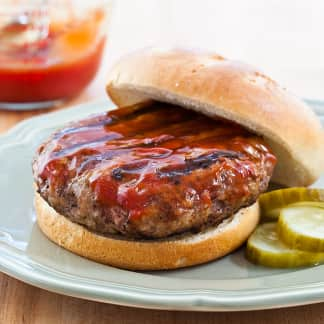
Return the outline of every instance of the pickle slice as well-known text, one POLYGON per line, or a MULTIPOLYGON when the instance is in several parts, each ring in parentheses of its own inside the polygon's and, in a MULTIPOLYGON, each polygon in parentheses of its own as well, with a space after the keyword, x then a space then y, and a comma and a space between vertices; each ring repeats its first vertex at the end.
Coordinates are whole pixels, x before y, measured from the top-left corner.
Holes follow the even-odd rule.
POLYGON ((282 209, 280 213, 278 224, 278 235, 282 241, 292 248, 314 252, 324 252, 324 204, 316 203, 314 205, 310 202, 306 204, 301 203, 292 205, 282 209))
POLYGON ((280 211, 282 208, 293 203, 301 202, 305 201, 324 202, 324 189, 315 189, 300 187, 293 188, 281 189, 277 190, 268 192, 260 195, 259 200, 261 215, 261 222, 275 221, 279 218, 280 211))
POLYGON ((301 206, 301 207, 305 206, 321 208, 324 209, 324 201, 300 201, 302 202, 298 202, 291 204, 283 208, 290 207, 296 207, 301 206))
POLYGON ((282 268, 291 268, 303 266, 316 265, 324 262, 324 253, 315 253, 292 249, 280 241, 277 234, 277 223, 265 223, 258 226, 247 242, 246 255, 247 259, 253 263, 269 267, 282 268))

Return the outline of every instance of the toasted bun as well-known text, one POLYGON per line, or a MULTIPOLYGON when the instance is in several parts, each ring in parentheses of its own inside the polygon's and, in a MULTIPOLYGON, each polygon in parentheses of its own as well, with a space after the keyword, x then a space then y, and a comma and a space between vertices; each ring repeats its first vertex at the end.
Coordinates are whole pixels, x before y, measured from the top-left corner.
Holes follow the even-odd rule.
POLYGON ((111 71, 106 89, 111 99, 120 107, 153 100, 168 102, 198 111, 212 117, 219 116, 235 122, 264 137, 272 149, 278 160, 273 177, 273 181, 288 186, 305 186, 314 182, 320 175, 323 170, 324 162, 324 139, 323 130, 318 119, 309 107, 282 88, 275 82, 249 65, 225 59, 213 53, 206 53, 175 49, 168 50, 158 49, 145 49, 129 55, 116 64, 111 71))
POLYGON ((259 218, 259 207, 257 203, 247 208, 242 209, 232 217, 215 228, 196 234, 176 236, 161 240, 144 241, 134 240, 128 240, 119 236, 102 236, 89 231, 84 227, 73 222, 56 212, 37 192, 35 198, 35 206, 39 227, 48 238, 59 245, 79 255, 98 262, 121 268, 136 270, 151 270, 172 269, 190 266, 207 262, 222 257, 239 247, 248 237, 257 225, 259 218))

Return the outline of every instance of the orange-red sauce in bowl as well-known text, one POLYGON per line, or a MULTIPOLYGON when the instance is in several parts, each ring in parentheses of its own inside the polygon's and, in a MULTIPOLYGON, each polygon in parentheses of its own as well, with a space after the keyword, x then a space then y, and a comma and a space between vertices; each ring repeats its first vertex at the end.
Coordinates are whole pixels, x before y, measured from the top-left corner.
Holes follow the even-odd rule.
MULTIPOLYGON (((94 10, 84 19, 76 19, 66 24, 55 20, 50 23, 47 37, 31 44, 26 43, 11 46, 6 50, 0 50, 0 102, 16 103, 49 101, 73 97, 85 88, 94 77, 100 64, 106 38, 100 29, 104 19, 104 13, 100 10, 94 10)), ((0 40, 5 42, 23 32, 22 26, 13 23, 0 32, 0 40)))

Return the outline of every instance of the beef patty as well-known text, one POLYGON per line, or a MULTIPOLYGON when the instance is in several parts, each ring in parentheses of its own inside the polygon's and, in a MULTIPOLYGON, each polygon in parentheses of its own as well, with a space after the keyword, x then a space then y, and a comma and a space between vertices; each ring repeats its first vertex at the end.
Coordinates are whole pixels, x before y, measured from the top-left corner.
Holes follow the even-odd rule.
POLYGON ((267 188, 276 160, 262 139, 236 124, 220 119, 211 119, 195 112, 164 103, 154 103, 148 106, 124 108, 97 115, 81 121, 72 123, 52 135, 48 141, 40 146, 33 162, 34 178, 40 195, 58 212, 73 221, 83 225, 93 231, 104 234, 118 233, 128 237, 141 238, 159 238, 187 231, 198 231, 208 226, 214 226, 240 209, 255 202, 259 194, 267 188))

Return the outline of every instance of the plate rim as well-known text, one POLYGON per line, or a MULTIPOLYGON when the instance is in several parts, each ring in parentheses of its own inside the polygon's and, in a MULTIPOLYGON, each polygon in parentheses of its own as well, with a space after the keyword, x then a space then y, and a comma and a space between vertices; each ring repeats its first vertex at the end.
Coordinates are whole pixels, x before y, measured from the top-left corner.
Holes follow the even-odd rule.
MULTIPOLYGON (((315 284, 308 284, 285 288, 259 289, 257 293, 251 291, 244 294, 240 291, 236 291, 236 296, 224 291, 218 290, 195 289, 178 291, 164 290, 154 288, 123 285, 105 281, 105 287, 101 287, 94 283, 90 284, 82 280, 64 278, 64 273, 54 270, 41 269, 36 261, 24 258, 19 254, 25 254, 1 242, 0 247, 0 270, 8 275, 35 286, 58 293, 80 298, 127 306, 157 309, 181 310, 216 311, 235 311, 277 308, 309 304, 324 301, 324 280, 315 284)), ((0 151, 7 146, 27 141, 40 129, 35 126, 46 128, 44 121, 51 117, 58 119, 69 118, 71 113, 78 114, 78 118, 82 118, 82 114, 87 115, 91 112, 108 110, 112 103, 107 99, 99 99, 58 111, 51 112, 22 121, 12 128, 5 134, 0 136, 0 151)), ((318 107, 315 111, 324 119, 324 101, 318 101, 306 100, 312 105, 318 107)))

